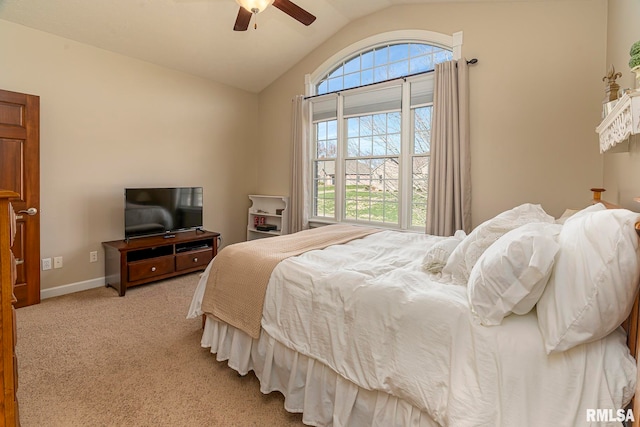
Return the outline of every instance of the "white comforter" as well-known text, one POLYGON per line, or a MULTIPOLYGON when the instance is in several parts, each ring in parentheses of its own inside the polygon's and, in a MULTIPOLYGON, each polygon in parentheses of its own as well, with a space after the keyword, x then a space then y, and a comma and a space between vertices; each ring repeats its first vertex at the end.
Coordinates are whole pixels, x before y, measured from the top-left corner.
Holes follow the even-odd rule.
POLYGON ((384 231, 365 238, 285 260, 273 272, 267 291, 262 323, 263 329, 274 338, 292 349, 325 363, 339 374, 363 388, 383 391, 404 399, 423 410, 442 426, 562 426, 587 425, 587 409, 618 409, 628 402, 635 386, 636 366, 625 345, 623 332, 619 330, 602 340, 551 356, 545 354, 534 311, 524 316, 511 315, 500 326, 486 327, 474 323, 469 310, 465 287, 434 282, 420 267, 426 249, 440 238, 419 234, 384 231))

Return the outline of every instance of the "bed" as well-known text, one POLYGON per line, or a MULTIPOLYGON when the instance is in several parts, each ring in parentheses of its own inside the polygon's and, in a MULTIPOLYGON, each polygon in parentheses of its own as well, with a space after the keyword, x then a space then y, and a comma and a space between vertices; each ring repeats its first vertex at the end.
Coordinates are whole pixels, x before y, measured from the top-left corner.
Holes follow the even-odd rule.
POLYGON ((640 277, 640 259, 635 225, 640 215, 623 209, 609 210, 599 203, 558 220, 546 214, 539 205, 523 204, 486 221, 467 235, 460 232, 451 238, 350 226, 328 226, 324 229, 227 246, 202 274, 187 317, 205 316, 201 344, 242 375, 254 370, 263 393, 282 392, 287 411, 302 413, 304 424, 318 426, 616 426, 635 421, 630 407, 636 388, 637 285, 640 277), (282 238, 285 256, 275 258, 265 274, 259 257, 271 247, 277 252, 282 238), (328 230, 343 232, 338 227, 359 229, 335 244, 318 237, 328 230), (266 276, 255 280, 258 298, 250 296, 251 278, 223 290, 234 277, 266 276), (305 243, 291 251, 291 243, 296 238, 305 243), (250 321, 237 316, 255 310, 250 321), (239 253, 247 250, 250 261, 243 260, 239 253), (228 271, 236 263, 236 273, 228 271))

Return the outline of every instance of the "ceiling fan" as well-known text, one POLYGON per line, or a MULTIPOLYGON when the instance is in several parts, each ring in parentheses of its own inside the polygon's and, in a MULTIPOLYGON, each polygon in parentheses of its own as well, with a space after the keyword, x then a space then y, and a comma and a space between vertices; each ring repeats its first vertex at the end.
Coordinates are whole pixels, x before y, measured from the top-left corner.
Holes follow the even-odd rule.
POLYGON ((314 22, 316 17, 289 0, 235 0, 240 6, 236 21, 235 20, 234 31, 247 31, 252 15, 256 15, 264 10, 271 4, 296 20, 307 26, 314 22))

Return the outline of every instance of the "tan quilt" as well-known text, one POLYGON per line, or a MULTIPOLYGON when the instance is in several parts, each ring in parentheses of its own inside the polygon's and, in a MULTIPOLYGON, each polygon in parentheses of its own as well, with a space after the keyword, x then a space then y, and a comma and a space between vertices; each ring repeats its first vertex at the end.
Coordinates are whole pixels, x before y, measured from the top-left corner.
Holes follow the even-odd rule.
POLYGON ((265 293, 272 272, 279 262, 289 257, 298 255, 311 250, 322 249, 332 245, 345 243, 382 230, 377 228, 337 224, 303 231, 292 234, 234 244, 223 249, 216 257, 212 265, 202 303, 202 310, 243 331, 255 339, 259 338, 265 293))

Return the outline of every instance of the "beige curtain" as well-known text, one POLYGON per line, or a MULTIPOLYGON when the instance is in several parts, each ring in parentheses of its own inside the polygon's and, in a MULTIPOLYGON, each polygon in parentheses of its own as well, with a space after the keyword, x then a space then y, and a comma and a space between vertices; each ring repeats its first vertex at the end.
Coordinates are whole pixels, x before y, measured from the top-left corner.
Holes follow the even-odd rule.
POLYGON ((310 198, 306 196, 309 186, 308 187, 309 174, 307 162, 308 156, 308 142, 309 104, 301 94, 292 99, 292 141, 291 164, 290 189, 289 214, 289 231, 292 233, 308 228, 308 220, 309 212, 308 205, 310 198))
POLYGON ((441 236, 450 236, 460 229, 468 233, 471 229, 471 188, 470 167, 468 66, 464 59, 436 64, 434 76, 434 102, 432 122, 431 153, 427 206, 426 233, 441 236))

